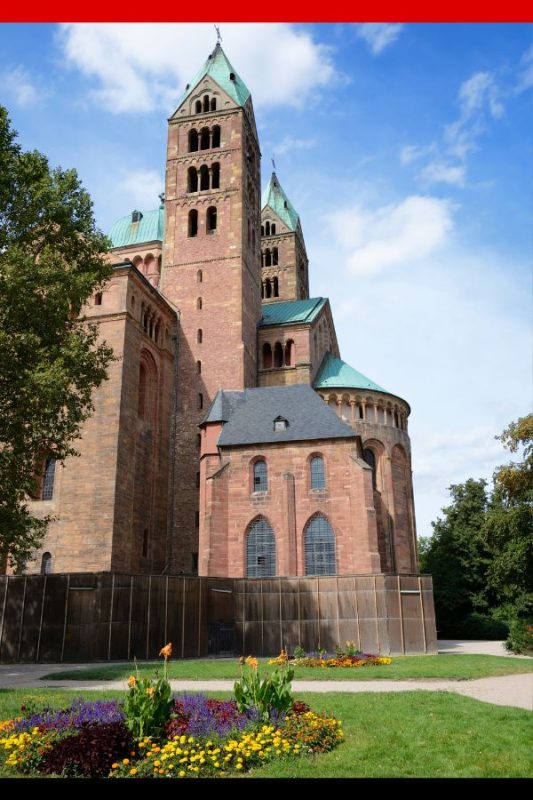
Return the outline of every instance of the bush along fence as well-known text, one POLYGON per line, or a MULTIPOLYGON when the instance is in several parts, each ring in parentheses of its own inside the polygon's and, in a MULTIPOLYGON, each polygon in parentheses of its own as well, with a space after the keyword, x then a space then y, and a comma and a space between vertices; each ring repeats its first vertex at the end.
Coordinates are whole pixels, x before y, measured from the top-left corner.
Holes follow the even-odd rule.
POLYGON ((353 641, 355 650, 383 655, 436 652, 436 635, 431 577, 412 575, 380 575, 309 578, 231 579, 171 576, 132 575, 119 573, 80 573, 50 575, 0 576, 0 662, 64 662, 157 658, 160 641, 173 640, 175 658, 254 653, 262 657, 301 645, 307 651, 323 649, 332 653, 337 642, 353 641))

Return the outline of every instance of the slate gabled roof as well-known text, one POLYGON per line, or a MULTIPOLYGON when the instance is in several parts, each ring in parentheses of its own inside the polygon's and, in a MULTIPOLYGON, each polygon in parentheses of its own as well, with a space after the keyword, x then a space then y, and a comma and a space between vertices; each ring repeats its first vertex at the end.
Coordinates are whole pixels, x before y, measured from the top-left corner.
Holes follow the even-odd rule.
POLYGON ((361 373, 354 369, 341 359, 333 356, 329 351, 325 356, 314 384, 314 388, 343 388, 366 389, 388 393, 387 390, 372 381, 361 373))
POLYGON ((239 106, 243 107, 250 96, 250 92, 227 58, 220 44, 218 42, 203 66, 188 85, 178 104, 178 108, 184 101, 194 90, 200 81, 207 75, 211 77, 229 97, 233 99, 239 106), (231 74, 235 77, 233 79, 229 78, 231 74))
POLYGON ((298 229, 299 216, 281 186, 275 172, 273 172, 267 186, 262 195, 261 202, 261 210, 268 206, 288 227, 293 233, 298 229))
POLYGON ((241 391, 219 390, 202 424, 217 422, 224 422, 218 441, 219 447, 281 442, 354 438, 355 434, 349 426, 340 420, 336 413, 328 407, 310 386, 302 384, 291 386, 254 388, 241 391), (274 422, 278 416, 287 420, 288 425, 284 430, 274 431, 274 422))

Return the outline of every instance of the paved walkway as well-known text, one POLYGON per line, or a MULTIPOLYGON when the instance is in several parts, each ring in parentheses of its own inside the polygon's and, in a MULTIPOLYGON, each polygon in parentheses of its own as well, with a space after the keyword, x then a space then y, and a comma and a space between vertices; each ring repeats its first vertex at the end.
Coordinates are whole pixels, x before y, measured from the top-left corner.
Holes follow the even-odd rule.
MULTIPOLYGON (((468 696, 481 701, 499 705, 516 707, 533 711, 533 673, 527 673, 464 681, 441 680, 435 679, 404 681, 381 680, 365 681, 293 681, 294 691, 323 693, 330 692, 364 692, 439 691, 447 691, 468 696)), ((66 670, 83 670, 88 665, 44 664, 18 664, 14 665, 0 665, 0 688, 60 688, 84 691, 91 690, 99 691, 126 688, 126 681, 44 681, 40 679, 45 675, 66 670)), ((507 654, 501 642, 439 641, 439 652, 480 653, 495 655, 507 654)), ((227 691, 233 688, 233 680, 172 680, 171 684, 174 691, 227 691)))

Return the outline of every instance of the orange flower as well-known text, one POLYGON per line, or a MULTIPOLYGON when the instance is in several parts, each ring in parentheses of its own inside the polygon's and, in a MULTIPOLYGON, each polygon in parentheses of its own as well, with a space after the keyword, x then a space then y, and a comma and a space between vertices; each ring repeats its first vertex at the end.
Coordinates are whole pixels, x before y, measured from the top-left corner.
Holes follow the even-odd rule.
POLYGON ((246 663, 253 669, 257 669, 259 665, 259 663, 257 659, 253 657, 249 656, 246 659, 246 663))
POLYGON ((153 697, 155 692, 155 690, 153 687, 149 687, 146 689, 146 693, 149 697, 153 697))
POLYGON ((137 682, 137 680, 135 676, 133 675, 131 675, 127 681, 129 688, 133 688, 136 686, 137 682))
POLYGON ((162 648, 159 654, 161 656, 165 659, 165 661, 171 657, 172 653, 172 643, 168 643, 167 645, 162 648))

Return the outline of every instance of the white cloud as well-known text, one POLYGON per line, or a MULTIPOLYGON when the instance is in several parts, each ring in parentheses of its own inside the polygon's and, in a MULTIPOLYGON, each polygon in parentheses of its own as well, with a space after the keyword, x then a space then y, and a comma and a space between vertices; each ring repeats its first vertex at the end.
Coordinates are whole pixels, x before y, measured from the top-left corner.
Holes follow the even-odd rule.
POLYGON ((464 165, 460 164, 452 164, 442 161, 435 160, 429 163, 420 171, 420 177, 428 183, 444 183, 459 186, 463 186, 465 182, 465 177, 466 169, 464 165))
POLYGON ((283 155, 298 149, 310 149, 316 146, 316 141, 313 139, 296 138, 289 135, 284 137, 282 141, 274 148, 275 155, 283 155))
POLYGON ((461 85, 459 92, 459 98, 462 116, 464 118, 471 117, 474 113, 482 111, 484 107, 487 107, 491 115, 496 118, 500 118, 504 112, 503 107, 499 99, 500 93, 499 89, 492 74, 485 72, 478 72, 473 75, 461 85))
POLYGON ((353 275, 364 276, 379 274, 392 267, 419 261, 435 252, 445 241, 453 226, 452 214, 453 208, 449 201, 427 196, 411 196, 399 203, 370 210, 357 206, 341 209, 326 218, 334 232, 339 246, 345 250, 348 269, 353 275))
MULTIPOLYGON (((213 25, 174 23, 126 24, 103 23, 99 24, 66 24, 61 27, 59 43, 68 64, 95 81, 96 87, 92 92, 93 99, 112 113, 144 113, 161 108, 170 113, 176 105, 186 85, 193 77, 214 47, 215 37, 213 25)), ((299 106, 320 88, 329 84, 336 75, 328 47, 314 42, 310 33, 295 30, 290 24, 241 24, 223 25, 223 46, 237 72, 245 77, 256 107, 279 105, 299 106)))
POLYGON ((23 66, 17 66, 1 74, 2 94, 6 95, 14 104, 21 108, 29 108, 33 106, 40 106, 45 98, 49 96, 49 92, 40 90, 36 86, 29 72, 23 66))
POLYGON ((403 24, 377 23, 364 23, 357 26, 357 33, 358 37, 366 41, 371 51, 374 55, 378 55, 396 40, 404 28, 403 24))
POLYGON ((425 157, 433 148, 430 144, 429 146, 411 145, 406 145, 400 149, 400 161, 402 165, 406 165, 425 157))
POLYGON ((515 90, 518 94, 533 87, 533 44, 523 55, 521 59, 521 68, 518 75, 518 79, 515 90))
POLYGON ((149 210, 157 207, 159 201, 158 196, 164 189, 164 183, 162 175, 155 171, 139 169, 128 172, 123 172, 118 179, 113 191, 125 198, 124 199, 123 207, 127 210, 128 201, 132 211, 137 206, 140 210, 149 210))

